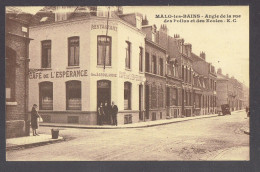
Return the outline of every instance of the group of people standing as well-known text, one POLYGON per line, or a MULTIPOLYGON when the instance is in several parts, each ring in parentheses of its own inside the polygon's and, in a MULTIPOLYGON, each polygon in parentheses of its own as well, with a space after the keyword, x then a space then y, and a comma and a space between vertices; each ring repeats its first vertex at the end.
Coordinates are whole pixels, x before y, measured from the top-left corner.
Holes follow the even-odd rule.
POLYGON ((109 124, 116 125, 117 127, 117 118, 118 108, 112 100, 112 104, 111 105, 106 102, 105 101, 104 106, 102 102, 101 102, 98 108, 98 109, 97 119, 98 125, 109 124))

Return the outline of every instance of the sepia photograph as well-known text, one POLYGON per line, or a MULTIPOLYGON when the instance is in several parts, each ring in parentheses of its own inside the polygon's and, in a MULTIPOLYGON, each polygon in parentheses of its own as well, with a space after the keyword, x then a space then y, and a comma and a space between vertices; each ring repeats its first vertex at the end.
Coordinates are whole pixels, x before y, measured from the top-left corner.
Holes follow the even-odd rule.
POLYGON ((250 143, 249 66, 249 6, 225 6, 5 6, 5 109, 6 161, 250 161, 250 143))

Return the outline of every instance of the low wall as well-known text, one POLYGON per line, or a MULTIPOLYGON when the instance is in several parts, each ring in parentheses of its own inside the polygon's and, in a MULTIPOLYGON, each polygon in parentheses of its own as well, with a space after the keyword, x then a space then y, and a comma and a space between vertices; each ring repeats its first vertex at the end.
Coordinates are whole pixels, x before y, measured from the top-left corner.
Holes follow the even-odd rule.
POLYGON ((11 121, 6 121, 6 138, 20 137, 25 136, 26 136, 25 127, 25 121, 23 120, 13 120, 11 121))

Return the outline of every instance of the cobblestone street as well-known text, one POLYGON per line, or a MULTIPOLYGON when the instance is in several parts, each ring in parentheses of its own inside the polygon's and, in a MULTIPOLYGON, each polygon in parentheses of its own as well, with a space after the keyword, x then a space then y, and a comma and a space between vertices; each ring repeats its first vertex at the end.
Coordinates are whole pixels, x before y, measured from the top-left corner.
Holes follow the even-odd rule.
MULTIPOLYGON (((9 161, 86 161, 136 160, 169 160, 173 161, 178 160, 249 160, 249 135, 244 133, 244 129, 249 127, 249 118, 246 118, 245 110, 238 112, 233 112, 232 115, 222 116, 193 120, 170 124, 144 128, 128 129, 86 129, 64 128, 60 128, 60 135, 65 138, 64 142, 55 143, 31 148, 7 151, 6 160, 9 161)), ((50 134, 51 127, 41 127, 38 133, 46 134, 50 134)))

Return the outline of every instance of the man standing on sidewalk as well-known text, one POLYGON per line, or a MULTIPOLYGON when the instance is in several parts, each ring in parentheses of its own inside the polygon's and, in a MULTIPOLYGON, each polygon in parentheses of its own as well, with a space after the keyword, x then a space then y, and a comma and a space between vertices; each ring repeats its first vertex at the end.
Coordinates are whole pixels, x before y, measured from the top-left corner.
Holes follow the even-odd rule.
POLYGON ((112 106, 111 110, 112 116, 112 125, 116 125, 117 127, 117 118, 118 108, 114 103, 114 101, 112 101, 112 106))

